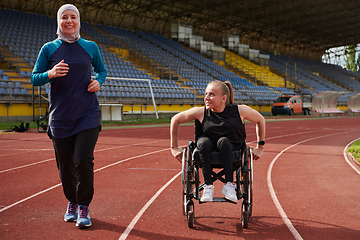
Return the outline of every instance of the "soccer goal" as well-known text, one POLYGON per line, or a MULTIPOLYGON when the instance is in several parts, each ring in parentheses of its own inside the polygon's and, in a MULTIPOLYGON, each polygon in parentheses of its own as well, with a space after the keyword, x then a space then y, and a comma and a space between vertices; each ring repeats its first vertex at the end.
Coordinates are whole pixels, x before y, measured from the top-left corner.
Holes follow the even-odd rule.
MULTIPOLYGON (((102 87, 113 87, 113 88, 121 86, 123 87, 132 86, 137 86, 148 87, 150 92, 150 96, 152 101, 156 117, 158 120, 158 113, 154 96, 154 92, 151 83, 151 79, 146 79, 128 78, 110 77, 106 77, 106 79, 102 87)), ((94 77, 95 76, 91 77, 94 78, 94 77)))

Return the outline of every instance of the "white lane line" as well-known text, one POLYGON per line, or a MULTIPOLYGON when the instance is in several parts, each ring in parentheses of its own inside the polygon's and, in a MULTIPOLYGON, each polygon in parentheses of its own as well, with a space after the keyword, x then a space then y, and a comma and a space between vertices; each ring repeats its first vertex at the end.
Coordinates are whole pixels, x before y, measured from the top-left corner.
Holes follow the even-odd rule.
MULTIPOLYGON (((162 141, 166 141, 164 140, 160 140, 156 141, 147 142, 143 143, 139 143, 130 145, 125 145, 107 148, 96 150, 93 152, 100 152, 115 149, 131 146, 144 145, 142 144, 153 143, 162 141)), ((50 159, 37 162, 30 164, 28 164, 21 166, 0 171, 0 174, 6 172, 23 168, 32 166, 49 161, 54 160, 56 159, 54 158, 50 159)), ((281 135, 273 137, 267 138, 268 140, 272 139, 279 138, 296 135, 310 133, 314 131, 310 131, 308 132, 295 133, 291 134, 281 135)), ((253 142, 248 142, 248 144, 250 143, 254 143, 257 141, 251 141, 253 142)), ((8 155, 13 155, 14 153, 10 154, 5 154, 8 155)), ((6 156, 4 155, 0 155, 1 156, 6 156)))
POLYGON ((95 172, 100 171, 105 169, 116 165, 133 159, 138 158, 149 155, 161 152, 167 150, 169 150, 169 148, 167 148, 165 149, 159 150, 143 154, 131 157, 114 163, 108 165, 100 168, 94 171, 95 172))
POLYGON ((0 173, 2 173, 15 170, 23 168, 32 166, 42 163, 50 161, 55 160, 55 158, 51 158, 51 159, 44 160, 37 162, 29 164, 24 165, 17 167, 12 168, 0 171, 0 173))
MULTIPOLYGON (((137 214, 132 220, 123 233, 120 237, 119 240, 125 240, 128 236, 138 221, 147 209, 156 199, 166 187, 178 177, 181 173, 181 171, 177 174, 168 182, 151 198, 137 214)), ((288 136, 300 134, 300 133, 295 133, 297 134, 292 134, 284 135, 284 136, 288 136)), ((305 132, 301 133, 301 134, 305 134, 303 133, 305 132)), ((277 136, 279 137, 283 137, 281 136, 277 136)), ((277 138, 277 137, 273 137, 273 138, 277 138)))
MULTIPOLYGON (((166 140, 158 140, 156 141, 151 141, 140 143, 125 145, 120 146, 112 147, 96 150, 95 151, 95 152, 99 152, 111 150, 121 148, 132 146, 137 146, 146 144, 159 142, 164 141, 166 140)), ((167 139, 166 141, 168 141, 167 139)))
POLYGON ((349 158, 347 156, 347 151, 350 145, 359 140, 360 138, 356 139, 347 144, 344 149, 343 152, 344 157, 346 161, 350 166, 352 168, 360 175, 360 173, 359 169, 358 169, 354 166, 354 162, 353 164, 351 159, 350 161, 349 158))
MULTIPOLYGON (((6 172, 19 169, 36 165, 42 163, 47 162, 53 160, 55 160, 55 158, 51 158, 51 159, 44 160, 37 162, 20 166, 8 169, 2 170, 1 169, 0 174, 6 172)), ((166 141, 164 140, 157 140, 159 141, 154 141, 142 143, 133 144, 129 145, 125 145, 114 147, 106 148, 93 151, 96 152, 94 153, 99 152, 106 151, 114 149, 124 148, 125 147, 141 145, 149 143, 154 143, 162 141, 166 141)), ((18 154, 20 153, 14 153, 10 155, 18 154)), ((4 156, 5 155, 0 155, 0 156, 4 156)), ((9 155, 11 154, 7 154, 9 155)))
MULTIPOLYGON (((33 198, 41 194, 49 191, 57 187, 61 186, 61 183, 60 183, 37 193, 32 195, 28 197, 18 201, 4 208, 0 209, 0 213, 21 203, 28 200, 33 198)), ((133 159, 138 158, 149 155, 157 153, 168 150, 170 149, 168 148, 160 150, 156 151, 155 151, 140 155, 131 157, 108 165, 101 168, 95 170, 94 172, 97 172, 116 165, 133 159)))
POLYGON ((169 169, 155 168, 129 168, 129 170, 148 170, 163 171, 177 171, 180 169, 169 169))
MULTIPOLYGON (((42 149, 38 148, 26 149, 14 149, 8 148, 10 149, 0 149, 3 151, 46 151, 50 150, 53 151, 53 148, 46 148, 42 149)), ((1 154, 0 156, 2 156, 1 154)))
POLYGON ((55 185, 49 188, 32 195, 28 197, 16 202, 1 209, 0 208, 0 213, 15 206, 19 204, 35 197, 51 190, 62 185, 60 184, 62 183, 55 185))
MULTIPOLYGON (((53 160, 55 160, 55 158, 50 159, 44 160, 37 162, 20 166, 8 169, 2 170, 1 169, 0 174, 2 173, 11 171, 32 166, 42 163, 47 162, 53 160)), ((129 145, 125 145, 100 149, 94 151, 95 153, 98 152, 106 151, 114 149, 122 148, 130 146, 134 146, 141 145, 149 143, 153 143, 162 141, 166 141, 164 140, 157 140, 159 141, 154 141, 142 143, 133 144, 129 145)), ((279 138, 296 135, 310 133, 314 131, 309 131, 311 132, 305 132, 289 134, 276 136, 274 137, 267 138, 268 140, 272 139, 279 138)), ((13 153, 9 154, 1 155, 0 156, 10 155, 19 154, 21 153, 13 153)), ((254 143, 257 141, 252 141, 247 143, 254 143)), ((42 149, 45 150, 49 150, 47 149, 42 149)))
POLYGON ((0 144, 10 142, 26 141, 31 141, 41 139, 41 140, 43 139, 45 140, 49 138, 47 137, 37 137, 35 138, 30 138, 18 139, 14 139, 0 140, 0 144))
POLYGON ((166 188, 168 186, 182 173, 181 171, 178 173, 171 179, 162 187, 158 190, 155 194, 143 207, 132 220, 120 237, 119 240, 125 240, 128 236, 138 221, 144 213, 156 199, 166 188))
MULTIPOLYGON (((1 154, 0 157, 11 156, 19 154, 23 154, 29 152, 42 151, 45 149, 35 149, 33 150, 25 150, 25 152, 22 151, 22 152, 13 152, 5 154, 1 154)), ((13 151, 20 151, 22 150, 16 149, 18 150, 10 150, 13 151)), ((8 150, 9 149, 5 149, 4 151, 8 150)), ((3 151, 3 149, 0 150, 3 151)))
MULTIPOLYGON (((167 183, 151 198, 137 214, 132 220, 123 233, 120 237, 119 240, 125 240, 128 236, 138 221, 147 209, 156 199, 166 187, 178 177, 181 173, 181 171, 177 174, 167 183)), ((288 136, 300 134, 300 133, 295 133, 297 134, 291 134, 285 135, 283 136, 288 136)), ((280 137, 284 137, 282 136, 277 136, 280 137)), ((303 133, 305 132, 301 133, 301 134, 305 134, 303 133)), ((276 138, 278 137, 274 137, 272 138, 276 138)))
POLYGON ((340 134, 344 134, 348 132, 343 132, 341 133, 337 133, 310 138, 299 142, 288 147, 281 151, 272 161, 269 166, 267 173, 267 181, 269 190, 273 201, 276 207, 284 222, 288 228, 295 238, 297 240, 303 240, 303 239, 299 233, 293 225, 290 220, 287 216, 279 201, 277 197, 272 183, 271 176, 272 169, 277 159, 286 151, 300 144, 313 140, 321 138, 340 134))

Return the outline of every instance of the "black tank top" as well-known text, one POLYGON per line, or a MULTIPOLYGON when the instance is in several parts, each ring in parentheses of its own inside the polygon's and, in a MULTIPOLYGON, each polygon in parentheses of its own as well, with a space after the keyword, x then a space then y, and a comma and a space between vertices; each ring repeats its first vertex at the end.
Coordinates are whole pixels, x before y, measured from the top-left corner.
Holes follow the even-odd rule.
POLYGON ((215 144, 219 138, 223 137, 227 137, 231 142, 235 146, 240 149, 245 142, 246 136, 244 123, 241 120, 237 105, 233 104, 228 104, 225 108, 221 113, 216 113, 211 110, 204 108, 204 118, 202 122, 202 125, 204 136, 210 138, 215 144))

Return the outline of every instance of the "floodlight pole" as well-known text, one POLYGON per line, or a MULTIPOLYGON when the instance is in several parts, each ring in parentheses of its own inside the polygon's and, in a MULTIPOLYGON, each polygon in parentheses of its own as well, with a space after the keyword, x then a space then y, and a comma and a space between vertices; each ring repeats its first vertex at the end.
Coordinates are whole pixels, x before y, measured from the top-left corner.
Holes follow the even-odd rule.
POLYGON ((284 83, 286 89, 287 85, 287 62, 286 60, 285 67, 285 85, 284 83))
POLYGON ((295 61, 295 65, 294 78, 294 92, 296 92, 296 84, 297 80, 296 69, 296 63, 295 61))

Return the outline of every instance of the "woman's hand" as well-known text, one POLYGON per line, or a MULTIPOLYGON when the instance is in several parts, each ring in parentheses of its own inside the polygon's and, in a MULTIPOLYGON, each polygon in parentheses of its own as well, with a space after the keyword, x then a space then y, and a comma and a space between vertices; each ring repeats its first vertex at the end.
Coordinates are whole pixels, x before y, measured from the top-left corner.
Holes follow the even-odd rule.
POLYGON ((253 159, 256 160, 257 160, 262 156, 263 152, 263 151, 262 147, 258 147, 260 148, 252 148, 253 159))
POLYGON ((100 90, 100 85, 98 81, 96 80, 94 80, 90 79, 90 83, 87 90, 90 92, 95 92, 100 90))
POLYGON ((48 78, 51 79, 53 78, 66 76, 69 70, 68 64, 63 61, 65 60, 61 60, 58 64, 55 65, 52 69, 48 71, 48 78))
POLYGON ((174 147, 176 148, 171 148, 171 152, 174 157, 179 161, 182 162, 182 158, 183 148, 179 147, 174 147))

